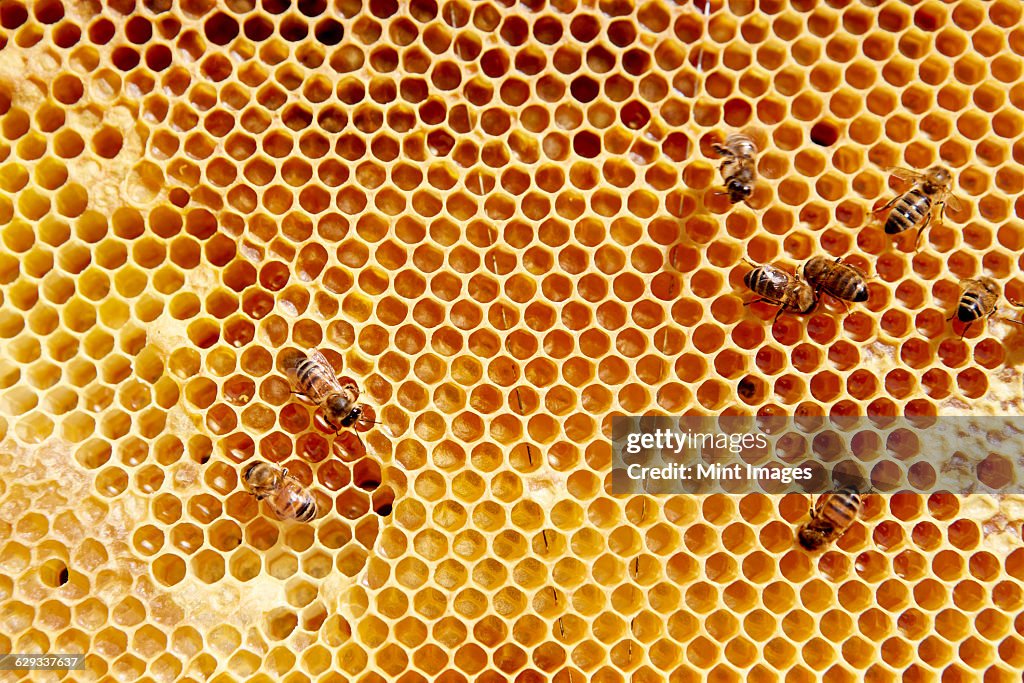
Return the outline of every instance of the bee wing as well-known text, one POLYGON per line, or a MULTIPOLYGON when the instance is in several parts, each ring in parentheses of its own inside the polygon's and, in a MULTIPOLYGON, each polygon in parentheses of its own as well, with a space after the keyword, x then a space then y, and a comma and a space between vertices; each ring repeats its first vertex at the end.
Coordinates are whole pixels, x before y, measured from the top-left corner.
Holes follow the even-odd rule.
POLYGON ((303 385, 300 381, 298 375, 298 363, 294 364, 287 369, 287 375, 289 380, 294 387, 314 403, 320 403, 331 393, 341 392, 342 388, 333 368, 325 356, 318 350, 314 350, 307 359, 316 366, 319 371, 318 376, 324 381, 310 382, 303 385))
POLYGON ((821 511, 824 507, 827 500, 829 494, 823 494, 818 497, 813 507, 810 511, 810 515, 812 519, 816 519, 819 515, 821 511))
POLYGON ((961 278, 958 283, 961 289, 964 290, 973 285, 980 285, 980 280, 973 278, 961 278))
POLYGON ((342 385, 333 367, 323 353, 318 349, 311 352, 309 360, 322 370, 327 382, 330 386, 330 393, 342 391, 342 385))
POLYGON ((916 183, 920 182, 924 175, 915 170, 903 167, 889 167, 884 170, 889 174, 907 182, 916 183))
POLYGON ((843 264, 851 269, 861 276, 865 278, 869 277, 865 271, 857 266, 847 262, 843 261, 843 264))
POLYGON ((298 365, 298 361, 285 368, 285 373, 289 383, 294 391, 300 398, 312 403, 313 401, 304 392, 304 388, 298 376, 298 365))
POLYGON ((766 132, 764 129, 757 126, 746 126, 741 132, 741 134, 749 138, 755 145, 759 152, 763 152, 767 146, 768 137, 766 132))
POLYGON ((962 203, 952 194, 950 193, 946 195, 944 200, 945 204, 946 204, 955 211, 960 211, 962 208, 962 203))

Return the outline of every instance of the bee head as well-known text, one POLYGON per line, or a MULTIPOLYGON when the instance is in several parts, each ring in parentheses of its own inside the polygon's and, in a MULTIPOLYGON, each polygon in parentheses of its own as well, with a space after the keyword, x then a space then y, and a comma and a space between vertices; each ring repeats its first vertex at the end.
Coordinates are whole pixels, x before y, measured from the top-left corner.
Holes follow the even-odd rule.
POLYGON ((362 411, 360 407, 356 406, 342 419, 341 426, 348 428, 356 424, 362 415, 362 411))
POLYGON ((826 544, 826 538, 821 532, 804 525, 798 532, 798 541, 801 547, 808 551, 816 551, 826 544))
POLYGON ((796 302, 796 306, 800 313, 810 313, 816 306, 817 300, 812 289, 808 286, 801 286, 797 293, 796 302))
POLYGON ((728 182, 726 189, 731 202, 735 204, 750 197, 753 191, 753 185, 734 178, 728 182))
POLYGON ((812 258, 804 264, 803 269, 805 278, 811 280, 818 278, 822 275, 828 263, 828 258, 817 256, 812 258))
POLYGON ((346 425, 345 423, 349 415, 352 411, 352 401, 343 393, 336 393, 327 397, 323 404, 323 415, 325 420, 331 428, 337 430, 346 425))

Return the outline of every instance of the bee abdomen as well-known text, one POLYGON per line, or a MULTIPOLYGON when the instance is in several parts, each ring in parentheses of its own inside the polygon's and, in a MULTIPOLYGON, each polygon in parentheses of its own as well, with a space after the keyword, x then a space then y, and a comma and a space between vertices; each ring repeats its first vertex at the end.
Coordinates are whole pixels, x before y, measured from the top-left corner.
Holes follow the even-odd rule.
POLYGON ((848 275, 846 281, 841 283, 841 288, 842 298, 857 302, 865 302, 869 297, 869 293, 866 282, 859 276, 848 275))
POLYGON ((962 296, 958 306, 957 315, 958 319, 962 322, 971 322, 976 320, 982 316, 982 306, 979 295, 973 292, 965 292, 962 296))
POLYGON ((317 508, 315 501, 311 496, 307 496, 300 506, 296 513, 296 519, 299 521, 307 522, 311 520, 316 516, 317 508))
POLYGON ((929 214, 931 205, 931 198, 916 190, 907 193, 897 201, 886 222, 884 230, 888 234, 896 234, 912 228, 923 223, 929 214))
POLYGON ((296 374, 300 382, 305 385, 309 384, 314 374, 316 368, 316 364, 307 359, 303 359, 296 365, 296 374))
POLYGON ((779 277, 776 272, 770 271, 766 267, 761 266, 747 273, 744 279, 747 286, 750 290, 766 298, 777 301, 785 294, 785 280, 779 277))
POLYGON ((840 529, 844 529, 852 524, 859 513, 861 501, 859 495, 850 493, 831 495, 821 512, 821 517, 840 529))

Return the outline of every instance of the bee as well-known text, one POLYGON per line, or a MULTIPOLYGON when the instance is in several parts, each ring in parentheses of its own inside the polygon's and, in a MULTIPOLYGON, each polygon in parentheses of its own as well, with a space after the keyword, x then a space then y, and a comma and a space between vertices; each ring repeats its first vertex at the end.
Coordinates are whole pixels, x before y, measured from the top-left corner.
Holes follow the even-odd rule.
POLYGON ((817 301, 815 294, 810 286, 795 276, 771 264, 758 265, 748 262, 754 268, 744 275, 744 283, 749 289, 761 297, 744 304, 745 305, 764 301, 780 306, 776 319, 786 310, 801 313, 809 313, 815 308, 817 301))
POLYGON ((996 307, 1000 294, 999 285, 988 277, 980 277, 975 279, 965 279, 960 282, 961 292, 956 311, 946 320, 953 320, 954 317, 966 324, 960 338, 963 338, 974 323, 983 317, 991 317, 996 311, 996 307))
POLYGON ((862 496, 852 487, 845 487, 838 490, 821 495, 811 510, 811 519, 800 527, 797 535, 799 544, 808 551, 815 551, 836 540, 850 528, 861 512, 863 504, 862 496))
POLYGON ((823 291, 841 300, 855 302, 863 302, 868 299, 869 293, 866 281, 866 274, 857 267, 843 262, 841 258, 837 258, 833 261, 824 256, 816 256, 809 260, 803 267, 804 278, 814 289, 816 295, 823 291))
POLYGON ((955 210, 960 210, 961 204, 952 193, 953 178, 949 170, 942 166, 936 165, 921 173, 915 170, 898 167, 887 169, 893 176, 912 183, 912 187, 902 194, 897 196, 875 212, 892 209, 884 225, 884 229, 887 234, 895 235, 916 227, 918 231, 915 245, 916 249, 926 228, 930 226, 934 208, 939 206, 939 222, 941 223, 947 202, 955 210))
POLYGON ((368 431, 375 424, 373 410, 357 402, 360 392, 357 385, 350 379, 339 380, 326 357, 318 350, 313 350, 308 357, 301 357, 286 368, 286 373, 295 393, 320 409, 325 422, 336 432, 344 428, 353 428, 358 432, 368 431))
POLYGON ((712 148, 723 160, 720 166, 725 192, 719 194, 727 194, 732 204, 745 201, 752 195, 757 178, 755 165, 756 157, 763 145, 758 143, 757 138, 762 137, 756 131, 749 129, 742 132, 729 135, 723 144, 713 143, 712 148))
POLYGON ((295 477, 289 475, 287 468, 280 469, 266 462, 255 462, 246 466, 242 472, 242 482, 247 492, 255 496, 257 500, 266 500, 270 508, 277 517, 282 520, 293 519, 307 523, 316 517, 317 507, 314 497, 295 477))

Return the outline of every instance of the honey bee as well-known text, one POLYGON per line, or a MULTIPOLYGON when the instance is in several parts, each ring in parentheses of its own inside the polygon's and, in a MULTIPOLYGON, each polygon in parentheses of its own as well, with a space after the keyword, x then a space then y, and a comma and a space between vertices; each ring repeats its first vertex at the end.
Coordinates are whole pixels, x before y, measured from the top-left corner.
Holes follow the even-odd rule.
POLYGON ((954 210, 959 210, 961 206, 959 201, 952 193, 953 178, 949 170, 942 166, 936 165, 921 173, 915 170, 897 167, 888 169, 891 175, 914 184, 910 189, 894 198, 875 212, 892 209, 884 225, 884 229, 887 234, 895 235, 916 227, 918 232, 914 248, 919 244, 924 231, 930 225, 934 208, 939 206, 939 219, 941 223, 946 204, 950 204, 954 210))
POLYGON ((823 291, 841 300, 855 302, 863 302, 868 299, 869 293, 866 281, 866 274, 857 267, 843 262, 841 258, 837 258, 833 261, 824 256, 815 256, 804 265, 803 271, 804 277, 813 288, 816 294, 823 291))
POLYGON ((960 282, 961 292, 956 311, 948 320, 955 318, 966 324, 960 338, 963 338, 974 322, 984 317, 991 317, 996 311, 996 307, 1000 294, 999 285, 988 277, 980 277, 975 279, 965 279, 960 282))
POLYGON ((811 520, 801 526, 797 535, 799 544, 805 549, 813 552, 836 540, 846 532, 860 514, 863 503, 862 497, 854 487, 845 487, 820 496, 811 511, 811 520))
POLYGON ((713 143, 711 148, 724 160, 720 166, 725 192, 719 194, 727 194, 732 204, 745 201, 752 195, 757 178, 755 165, 756 157, 763 145, 758 143, 757 138, 763 137, 756 131, 748 129, 742 132, 729 135, 723 144, 713 143))
POLYGON ((763 301, 780 306, 776 319, 786 310, 801 313, 809 313, 815 308, 817 300, 813 291, 809 285, 793 275, 772 264, 757 265, 747 262, 755 268, 744 275, 744 284, 761 298, 743 304, 747 305, 763 301))
POLYGON ((242 472, 242 480, 244 488, 259 500, 266 500, 273 513, 281 520, 293 519, 304 522, 308 522, 315 518, 318 509, 314 497, 295 477, 289 475, 287 468, 279 469, 266 462, 255 462, 246 466, 242 472))
POLYGON ((353 428, 358 432, 368 431, 375 424, 373 410, 357 402, 360 392, 356 384, 350 379, 339 380, 326 357, 318 350, 313 350, 309 356, 300 358, 286 368, 286 373, 295 393, 320 409, 325 422, 336 432, 344 428, 353 428))

